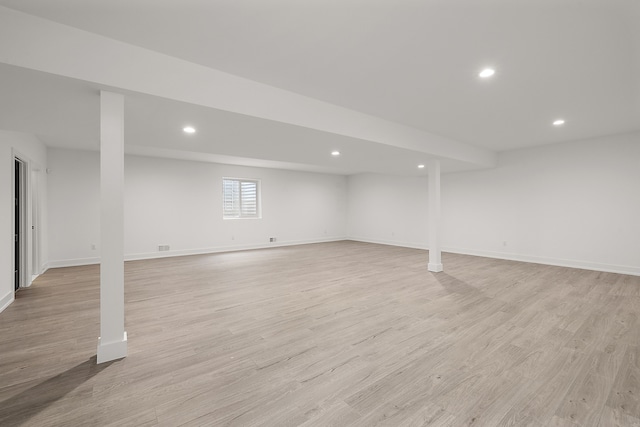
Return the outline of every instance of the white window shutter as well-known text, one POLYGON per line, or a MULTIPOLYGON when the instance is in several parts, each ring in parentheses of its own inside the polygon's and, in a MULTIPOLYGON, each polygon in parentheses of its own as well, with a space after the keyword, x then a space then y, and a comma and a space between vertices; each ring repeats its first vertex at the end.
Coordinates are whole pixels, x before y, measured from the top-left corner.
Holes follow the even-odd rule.
POLYGON ((236 218, 260 218, 259 195, 259 181, 255 180, 228 178, 223 178, 223 218, 227 219, 236 218))

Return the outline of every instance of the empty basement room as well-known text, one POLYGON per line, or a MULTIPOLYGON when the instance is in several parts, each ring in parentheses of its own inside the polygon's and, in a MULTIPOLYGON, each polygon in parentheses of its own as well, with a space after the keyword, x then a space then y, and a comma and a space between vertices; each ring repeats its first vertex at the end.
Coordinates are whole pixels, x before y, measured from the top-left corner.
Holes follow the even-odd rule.
POLYGON ((640 2, 633 0, 467 0, 179 1, 132 2, 56 0, 0 0, 0 224, 0 416, 0 426, 584 426, 640 426, 640 2))

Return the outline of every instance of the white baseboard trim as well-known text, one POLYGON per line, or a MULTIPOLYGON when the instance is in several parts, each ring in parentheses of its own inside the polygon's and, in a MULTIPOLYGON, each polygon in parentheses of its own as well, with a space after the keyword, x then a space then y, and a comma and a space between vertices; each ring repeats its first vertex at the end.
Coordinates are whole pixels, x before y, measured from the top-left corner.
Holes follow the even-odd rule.
POLYGON ((106 343, 102 343, 101 337, 98 338, 97 355, 97 362, 98 364, 115 360, 123 358, 127 356, 127 332, 125 331, 123 335, 123 339, 120 341, 106 343))
MULTIPOLYGON (((467 255, 532 263, 590 270, 638 276, 640 276, 640 267, 626 266, 590 262, 585 261, 562 259, 498 252, 466 249, 447 247, 443 247, 441 252, 446 252, 467 255)), ((428 246, 424 244, 393 241, 389 240, 371 239, 351 236, 347 239, 367 243, 381 244, 418 249, 428 250, 428 246)))
POLYGON ((416 249, 428 250, 428 246, 424 244, 408 242, 402 242, 389 240, 379 239, 370 239, 368 238, 356 237, 351 236, 346 239, 349 240, 366 243, 380 244, 387 245, 403 247, 409 248, 416 249))
POLYGON ((47 268, 55 268, 68 267, 88 265, 99 264, 101 259, 98 257, 93 257, 91 258, 72 259, 64 260, 59 260, 49 261, 47 268))
POLYGON ((215 253, 241 251, 290 246, 309 244, 329 242, 346 240, 346 237, 329 237, 331 238, 314 239, 290 241, 277 242, 262 244, 252 244, 234 245, 214 247, 194 249, 144 253, 132 254, 125 255, 125 261, 171 257, 197 255, 215 253))
POLYGON ((40 274, 39 272, 38 276, 44 274, 49 268, 49 263, 47 262, 42 265, 40 269, 40 274))
MULTIPOLYGON (((262 244, 254 244, 234 245, 195 249, 131 254, 125 255, 125 260, 137 260, 216 253, 289 246, 347 240, 369 243, 396 246, 416 249, 429 250, 427 245, 414 242, 407 242, 349 236, 350 237, 332 237, 328 238, 278 242, 262 244)), ((640 276, 640 267, 614 265, 575 260, 560 259, 508 253, 447 247, 443 247, 441 251, 452 253, 508 260, 591 270, 631 275, 640 276)), ((50 261, 43 272, 50 268, 64 267, 99 264, 100 258, 89 258, 50 261)), ((0 300, 0 308, 3 304, 0 300)))
POLYGON ((0 313, 6 309, 14 300, 15 299, 13 291, 3 296, 5 297, 0 298, 0 313))
MULTIPOLYGON (((164 252, 151 252, 145 253, 125 254, 124 259, 127 261, 150 259, 173 257, 205 254, 212 253, 228 252, 269 248, 290 246, 348 240, 343 236, 341 237, 330 237, 318 239, 297 240, 260 244, 252 244, 234 245, 182 250, 172 250, 164 252)), ((101 262, 98 256, 93 258, 88 258, 61 260, 50 261, 47 268, 56 268, 98 264, 101 262)))
POLYGON ((476 250, 446 247, 441 251, 459 254, 476 256, 532 263, 590 270, 638 276, 640 276, 640 267, 625 266, 599 263, 584 261, 543 257, 499 252, 476 250))

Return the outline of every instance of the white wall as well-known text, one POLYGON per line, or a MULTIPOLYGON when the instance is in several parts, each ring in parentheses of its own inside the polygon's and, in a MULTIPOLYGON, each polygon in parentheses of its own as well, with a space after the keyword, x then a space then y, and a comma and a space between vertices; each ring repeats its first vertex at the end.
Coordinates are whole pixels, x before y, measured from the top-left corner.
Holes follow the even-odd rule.
POLYGON ((57 149, 47 148, 49 170, 48 181, 49 215, 49 255, 51 267, 58 267, 62 265, 78 265, 96 263, 99 256, 100 218, 100 169, 99 152, 57 149), (92 249, 92 244, 96 244, 96 250, 92 249))
MULTIPOLYGON (((286 171, 126 155, 125 160, 125 254, 128 259, 187 254, 343 239, 346 235, 346 177, 342 176, 286 171), (222 181, 223 176, 261 179, 262 220, 222 220, 222 181), (158 244, 169 244, 170 252, 158 252, 158 244), (269 237, 277 237, 276 244, 269 243, 269 237)), ((49 165, 51 172, 49 179, 50 215, 50 257, 52 266, 75 265, 99 262, 99 153, 95 152, 55 149, 49 149, 49 165)))
POLYGON ((427 248, 427 202, 428 196, 427 177, 409 177, 375 174, 360 174, 348 176, 348 193, 349 197, 347 225, 347 233, 350 239, 355 240, 420 248, 427 248))
POLYGON ((610 271, 640 274, 640 133, 500 153, 497 169, 445 175, 442 188, 443 249, 450 251, 610 271))
MULTIPOLYGON (((274 236, 282 244, 340 239, 344 238, 422 248, 427 248, 427 178, 364 174, 347 177, 134 156, 125 156, 125 251, 128 259, 268 246, 268 238, 274 236), (225 176, 262 179, 263 218, 259 220, 221 220, 221 180, 225 176), (170 253, 158 252, 157 244, 170 244, 170 253)), ((443 249, 447 251, 635 274, 640 274, 640 181, 640 133, 500 153, 496 169, 446 174, 442 176, 443 249)), ((53 266, 97 262, 99 254, 99 194, 98 153, 49 149, 50 257, 53 266)))
MULTIPOLYGON (((13 189, 14 157, 17 155, 27 162, 32 171, 36 174, 40 183, 38 195, 41 217, 41 226, 40 233, 42 237, 39 256, 40 264, 36 269, 41 271, 46 268, 47 258, 47 236, 46 219, 47 215, 46 172, 47 163, 45 146, 34 136, 27 134, 0 130, 0 184, 0 243, 0 295, 0 312, 13 301, 14 292, 13 213, 13 189)), ((32 223, 28 222, 27 254, 32 252, 31 227, 32 223)), ((31 189, 28 187, 28 200, 32 199, 31 189)), ((31 277, 28 273, 29 284, 31 277)), ((31 173, 27 179, 31 179, 31 173)))
MULTIPOLYGON (((442 177, 443 250, 477 255, 636 274, 640 274, 640 150, 640 134, 637 133, 500 153, 497 167, 493 169, 447 174, 442 177)), ((348 235, 356 240, 375 241, 417 247, 427 247, 426 224, 426 178, 403 178, 374 175, 357 175, 348 178, 349 198, 348 235), (409 231, 391 236, 391 230, 400 226, 409 231), (406 216, 402 211, 415 206, 416 211, 406 216), (415 203, 416 199, 424 200, 424 204, 415 203)))

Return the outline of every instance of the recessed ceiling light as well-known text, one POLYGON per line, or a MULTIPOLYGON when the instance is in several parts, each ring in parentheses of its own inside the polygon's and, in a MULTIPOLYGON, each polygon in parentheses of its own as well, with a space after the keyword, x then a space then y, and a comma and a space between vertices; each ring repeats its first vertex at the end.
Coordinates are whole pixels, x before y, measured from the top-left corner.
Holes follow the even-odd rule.
POLYGON ((491 68, 485 68, 477 75, 482 78, 487 78, 492 76, 495 74, 495 70, 491 68))
POLYGON ((423 164, 420 164, 419 163, 418 168, 422 169, 425 168, 425 165, 423 164))
POLYGON ((564 124, 565 124, 565 120, 561 119, 558 119, 553 122, 554 127, 555 126, 560 126, 564 124))
POLYGON ((183 128, 183 130, 185 133, 192 134, 196 132, 196 129, 194 127, 190 126, 187 126, 183 128))
POLYGON ((336 150, 337 151, 332 151, 331 154, 333 156, 339 156, 340 154, 340 152, 336 150))

